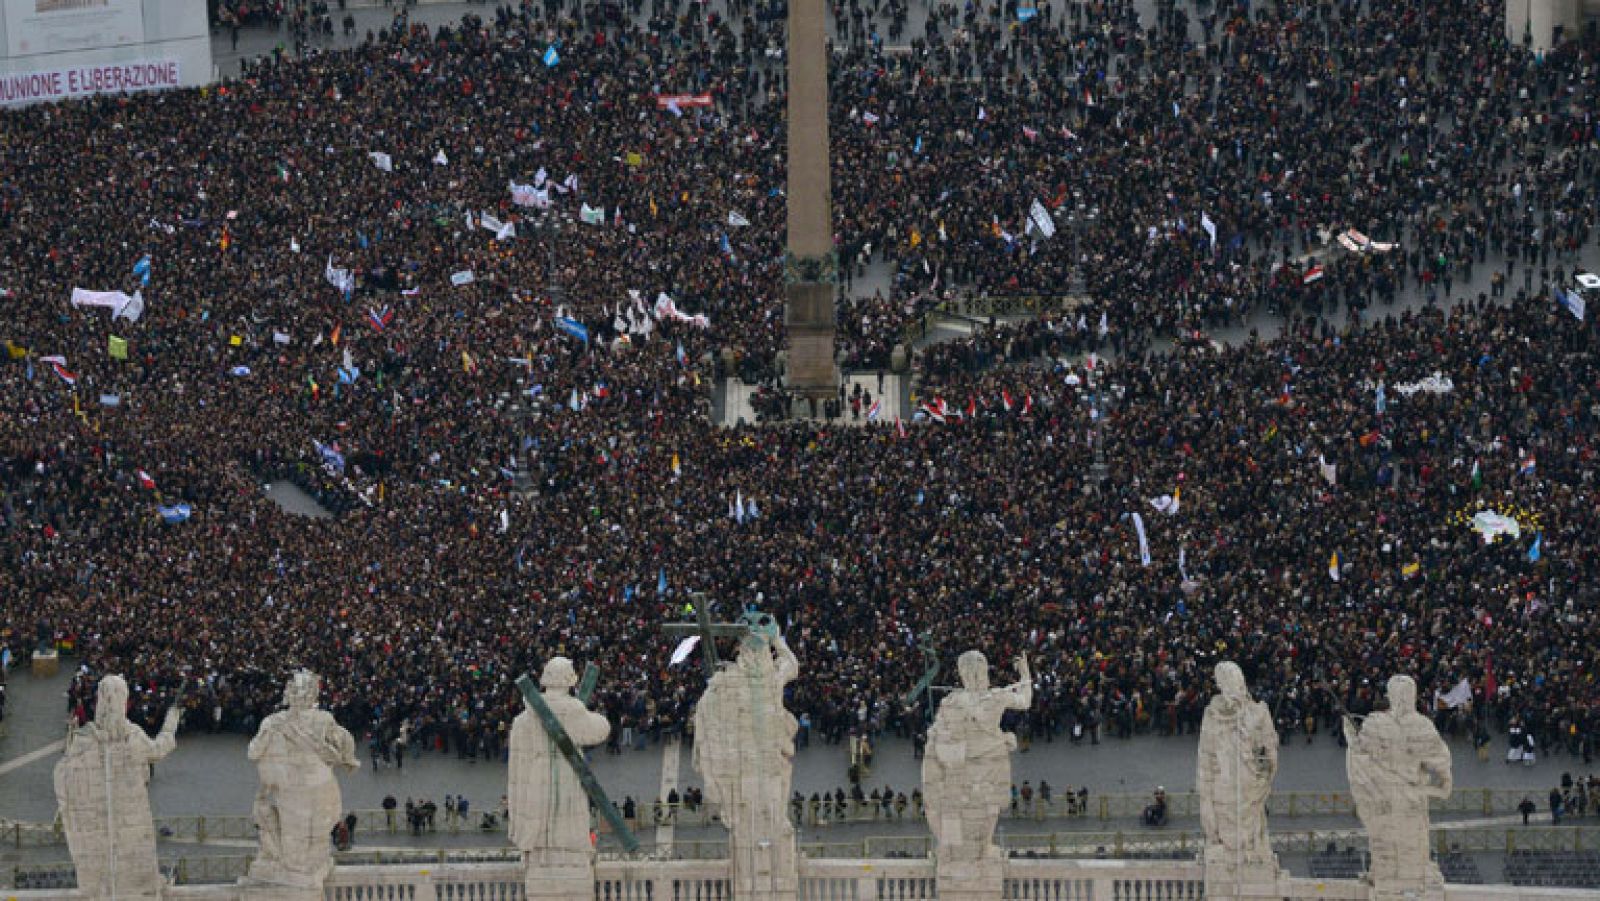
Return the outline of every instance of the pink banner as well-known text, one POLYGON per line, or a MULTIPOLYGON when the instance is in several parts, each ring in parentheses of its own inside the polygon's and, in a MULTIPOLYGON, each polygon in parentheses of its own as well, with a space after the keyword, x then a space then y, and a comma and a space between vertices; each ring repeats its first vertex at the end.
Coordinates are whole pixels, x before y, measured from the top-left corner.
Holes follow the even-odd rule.
POLYGON ((133 92, 180 87, 179 63, 175 60, 151 60, 19 73, 0 74, 0 106, 16 105, 86 96, 100 93, 133 92))

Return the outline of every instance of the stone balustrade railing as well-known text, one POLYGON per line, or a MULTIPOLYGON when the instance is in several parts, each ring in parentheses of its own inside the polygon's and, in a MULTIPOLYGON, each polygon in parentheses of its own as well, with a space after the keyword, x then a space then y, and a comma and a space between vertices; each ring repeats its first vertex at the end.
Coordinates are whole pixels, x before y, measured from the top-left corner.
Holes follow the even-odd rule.
MULTIPOLYGON (((1064 819, 1105 822, 1136 820, 1150 801, 1149 794, 1104 794, 1089 795, 1084 801, 1059 795, 1048 802, 1038 799, 1001 812, 1004 819, 1042 821, 1064 819)), ((157 834, 170 841, 203 843, 219 839, 253 839, 256 835, 253 818, 247 814, 202 816, 196 815, 156 816, 157 834)), ((1511 816, 1529 791, 1522 789, 1457 788, 1448 798, 1435 800, 1430 806, 1436 826, 1454 817, 1511 816)), ((1355 817, 1354 803, 1348 792, 1274 792, 1265 803, 1272 820, 1304 817, 1355 817)), ((843 812, 812 818, 808 803, 799 816, 808 827, 923 819, 923 811, 910 804, 904 811, 886 810, 880 805, 847 801, 843 812)), ((64 845, 64 837, 55 823, 0 821, 0 843, 16 848, 64 845)), ((357 835, 401 834, 407 831, 403 811, 357 810, 357 835)), ((721 823, 714 805, 703 804, 692 810, 679 805, 664 806, 659 820, 679 826, 703 826, 721 823)), ((1199 795, 1189 792, 1168 793, 1169 817, 1172 821, 1198 820, 1199 795)), ((440 823, 436 831, 454 834, 481 832, 477 815, 470 822, 440 823)), ((642 804, 636 826, 643 829, 658 824, 655 811, 642 804)), ((493 832, 504 833, 503 821, 497 818, 493 832)))
MULTIPOLYGON (((1098 860, 1007 860, 1001 901, 1198 901, 1204 897, 1203 869, 1199 863, 1098 860)), ((515 863, 343 866, 336 869, 325 887, 325 901, 517 901, 523 897, 522 872, 515 863)), ((799 897, 804 901, 929 901, 938 897, 934 865, 926 859, 802 859, 799 897)), ((596 874, 595 901, 732 901, 727 861, 633 861, 599 861, 596 874)), ((1504 886, 1448 885, 1445 901, 1573 901, 1595 897, 1592 891, 1504 886)), ((1354 881, 1290 879, 1288 898, 1351 901, 1367 898, 1367 887, 1354 881)), ((166 897, 183 901, 245 901, 237 884, 172 886, 166 897)), ((76 893, 69 890, 4 892, 3 901, 74 901, 76 893)))

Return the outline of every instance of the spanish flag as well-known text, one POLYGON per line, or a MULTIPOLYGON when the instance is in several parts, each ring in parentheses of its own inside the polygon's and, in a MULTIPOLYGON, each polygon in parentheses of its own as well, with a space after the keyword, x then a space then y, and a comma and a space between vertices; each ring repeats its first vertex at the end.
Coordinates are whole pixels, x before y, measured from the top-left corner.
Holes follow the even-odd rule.
POLYGON ((227 227, 223 228, 219 243, 220 249, 225 252, 228 250, 231 245, 231 236, 227 227))

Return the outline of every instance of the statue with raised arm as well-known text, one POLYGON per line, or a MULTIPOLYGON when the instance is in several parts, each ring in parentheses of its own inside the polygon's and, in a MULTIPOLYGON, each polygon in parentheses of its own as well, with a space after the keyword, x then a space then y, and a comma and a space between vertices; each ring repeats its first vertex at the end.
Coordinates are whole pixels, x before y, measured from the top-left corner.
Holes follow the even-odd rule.
MULTIPOLYGON (((1016 737, 1000 728, 1003 716, 1008 710, 1026 711, 1032 704, 1032 677, 1026 657, 1016 659, 1017 683, 1001 688, 990 688, 987 660, 982 653, 971 649, 959 656, 957 664, 962 687, 944 696, 928 734, 922 773, 922 785, 929 826, 933 836, 942 899, 949 894, 945 887, 1000 878, 997 865, 1004 859, 993 835, 1002 809, 1010 803, 1011 753, 1017 746, 1016 737)), ((994 884, 992 897, 998 897, 998 883, 994 884)))
POLYGON ((1396 675, 1387 682, 1388 709, 1368 716, 1363 724, 1349 716, 1344 717, 1348 773, 1357 813, 1368 834, 1370 862, 1366 880, 1371 887, 1371 898, 1383 900, 1442 895, 1443 877, 1429 855, 1429 804, 1432 799, 1449 797, 1453 786, 1452 757, 1431 720, 1416 709, 1416 685, 1410 676, 1396 675))
POLYGON ((302 669, 292 675, 282 693, 286 709, 266 717, 247 749, 247 757, 257 765, 260 783, 253 807, 259 834, 260 849, 242 882, 247 886, 269 886, 302 889, 307 897, 321 898, 323 883, 333 868, 329 836, 342 815, 342 797, 334 769, 354 770, 359 767, 353 735, 337 723, 330 713, 317 707, 320 684, 318 675, 302 669))
POLYGON ((693 764, 704 780, 707 799, 719 810, 728 830, 733 870, 733 896, 742 899, 793 899, 799 889, 795 833, 788 810, 797 721, 783 705, 784 687, 798 676, 799 663, 768 614, 746 613, 736 662, 724 665, 712 676, 694 714, 693 764))
POLYGON ((1272 789, 1278 762, 1278 736, 1267 705, 1250 698, 1241 669, 1232 660, 1219 663, 1214 671, 1218 691, 1206 708, 1200 734, 1196 781, 1202 827, 1206 841, 1203 858, 1209 895, 1222 897, 1234 894, 1240 884, 1271 884, 1279 880, 1282 871, 1268 839, 1265 803, 1272 789))
POLYGON ((181 711, 175 706, 168 711, 160 733, 153 739, 127 718, 129 688, 122 676, 106 675, 99 682, 94 721, 69 730, 63 755, 54 770, 54 785, 69 851, 76 869, 79 896, 86 899, 114 899, 118 901, 152 901, 161 898, 165 883, 157 864, 155 830, 147 792, 152 764, 172 753, 181 711))
MULTIPOLYGON (((576 770, 564 756, 529 701, 524 700, 525 708, 513 721, 509 749, 509 838, 522 851, 528 897, 592 897, 594 847, 591 841, 590 802, 576 770)), ((540 677, 540 697, 578 750, 603 743, 609 735, 610 725, 603 715, 590 711, 572 692, 579 680, 571 659, 558 656, 547 660, 540 677)))

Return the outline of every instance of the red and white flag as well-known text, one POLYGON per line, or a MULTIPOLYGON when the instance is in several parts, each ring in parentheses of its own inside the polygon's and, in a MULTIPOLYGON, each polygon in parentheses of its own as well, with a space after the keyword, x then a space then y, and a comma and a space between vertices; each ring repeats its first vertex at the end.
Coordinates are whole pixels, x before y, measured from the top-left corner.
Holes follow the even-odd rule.
POLYGON ((1004 409, 1008 412, 1011 412, 1013 406, 1012 399, 1007 390, 1002 390, 1002 400, 1004 409))
POLYGON ((69 385, 75 385, 78 377, 66 368, 66 357, 59 355, 41 357, 41 362, 49 363, 57 375, 69 385))
POLYGON ((896 428, 899 437, 903 439, 906 437, 906 430, 903 422, 897 414, 896 421, 896 428))
POLYGON ((1308 270, 1303 277, 1303 284, 1310 284, 1323 278, 1325 273, 1323 267, 1319 265, 1315 265, 1308 270))
POLYGON ((153 478, 145 471, 141 469, 137 471, 138 479, 141 486, 146 489, 153 490, 157 487, 153 478))
POLYGON ((1030 392, 1025 398, 1020 415, 1027 416, 1030 412, 1033 405, 1033 399, 1030 392))

